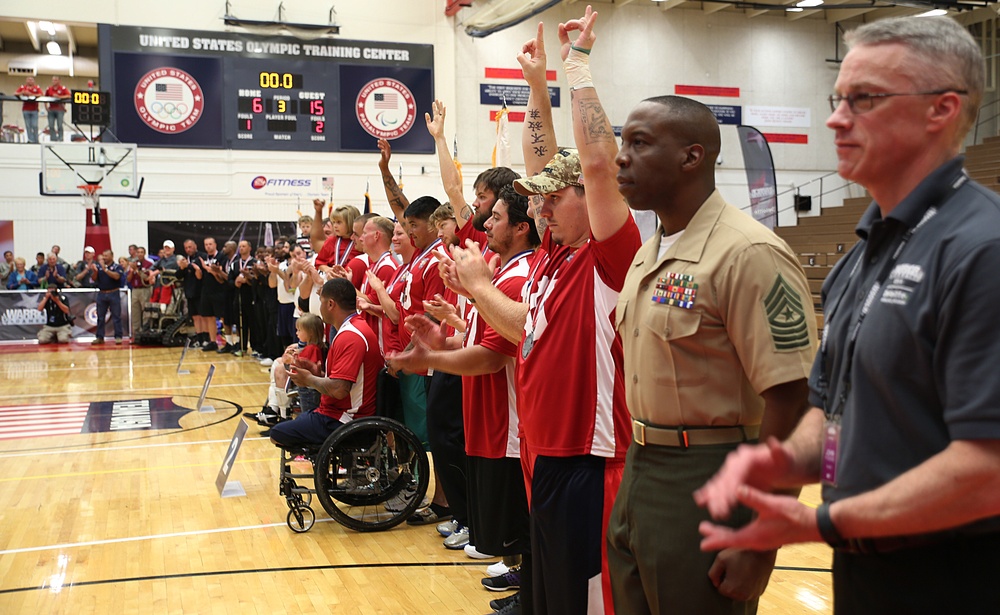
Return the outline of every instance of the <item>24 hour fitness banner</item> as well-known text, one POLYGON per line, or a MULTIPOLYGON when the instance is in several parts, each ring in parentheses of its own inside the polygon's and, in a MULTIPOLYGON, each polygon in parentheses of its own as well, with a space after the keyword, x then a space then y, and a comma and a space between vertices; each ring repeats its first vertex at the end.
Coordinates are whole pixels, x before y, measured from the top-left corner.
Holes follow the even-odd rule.
MULTIPOLYGON (((44 311, 39 311, 38 307, 47 290, 32 290, 30 291, 0 291, 0 343, 14 343, 35 340, 46 320, 44 311)), ((97 291, 90 289, 62 289, 67 297, 70 313, 73 318, 71 335, 73 339, 94 337, 97 331, 96 298, 97 291)), ((126 337, 131 337, 130 312, 130 291, 123 288, 120 292, 122 325, 126 337)), ((114 335, 113 325, 108 314, 104 326, 106 339, 112 339, 114 335)))
POLYGON ((103 85, 112 91, 112 131, 121 141, 153 146, 313 151, 377 151, 376 139, 390 139, 394 151, 409 153, 434 153, 433 139, 417 122, 429 110, 433 97, 433 49, 432 45, 321 39, 306 41, 291 37, 269 37, 233 32, 188 31, 100 24, 99 29, 99 57, 103 85))

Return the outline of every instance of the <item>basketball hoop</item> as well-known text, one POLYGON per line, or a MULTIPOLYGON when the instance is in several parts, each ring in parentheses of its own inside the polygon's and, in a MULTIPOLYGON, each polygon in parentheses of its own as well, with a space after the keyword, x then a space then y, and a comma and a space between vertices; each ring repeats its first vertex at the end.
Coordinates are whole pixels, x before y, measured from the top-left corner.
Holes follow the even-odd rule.
POLYGON ((84 200, 84 206, 87 208, 97 209, 99 205, 99 196, 98 194, 101 188, 101 184, 85 184, 76 186, 80 190, 84 200))

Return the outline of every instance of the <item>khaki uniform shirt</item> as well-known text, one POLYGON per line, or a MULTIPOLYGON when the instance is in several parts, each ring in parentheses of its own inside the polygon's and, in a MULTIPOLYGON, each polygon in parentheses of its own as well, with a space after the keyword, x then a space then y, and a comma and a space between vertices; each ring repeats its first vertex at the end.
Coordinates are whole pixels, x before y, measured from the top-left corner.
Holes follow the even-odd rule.
POLYGON ((658 259, 661 231, 654 234, 635 255, 617 306, 616 323, 624 345, 624 366, 628 408, 633 418, 655 426, 713 426, 760 425, 765 405, 759 394, 776 385, 807 378, 814 358, 817 335, 813 305, 805 275, 795 255, 783 240, 745 213, 726 203, 717 191, 706 200, 677 241, 658 259))

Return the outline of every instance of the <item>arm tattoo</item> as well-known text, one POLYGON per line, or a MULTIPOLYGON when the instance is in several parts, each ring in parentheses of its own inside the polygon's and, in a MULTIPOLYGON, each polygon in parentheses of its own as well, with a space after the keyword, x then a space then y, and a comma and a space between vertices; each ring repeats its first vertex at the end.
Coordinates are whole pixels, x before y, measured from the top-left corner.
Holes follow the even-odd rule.
POLYGON ((609 121, 599 101, 594 100, 592 101, 580 101, 579 106, 580 114, 587 143, 592 143, 604 141, 614 141, 614 133, 608 130, 608 125, 609 121))
POLYGON ((473 214, 473 210, 472 210, 467 203, 460 212, 464 220, 468 220, 472 218, 473 214))
POLYGON ((548 148, 543 145, 541 146, 536 146, 533 148, 535 156, 541 158, 545 157, 548 153, 548 148))

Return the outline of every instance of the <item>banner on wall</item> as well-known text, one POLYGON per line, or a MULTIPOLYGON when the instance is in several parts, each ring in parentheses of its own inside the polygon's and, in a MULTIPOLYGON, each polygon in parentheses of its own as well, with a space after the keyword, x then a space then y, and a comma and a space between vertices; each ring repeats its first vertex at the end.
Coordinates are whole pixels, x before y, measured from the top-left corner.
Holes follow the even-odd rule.
POLYGON ((737 127, 746 170, 752 217, 771 229, 777 225, 776 175, 770 148, 763 134, 753 127, 742 125, 737 127))
MULTIPOLYGON (((38 333, 45 324, 45 312, 37 310, 46 290, 13 291, 0 291, 0 343, 13 343, 35 340, 38 333)), ((71 338, 94 338, 97 330, 96 290, 90 289, 62 289, 67 297, 72 319, 71 338)), ((131 324, 130 315, 131 297, 129 289, 122 289, 120 293, 122 325, 125 338, 131 337, 131 324)), ((114 336, 114 329, 108 313, 104 325, 104 337, 111 340, 114 336)))
POLYGON ((379 41, 305 41, 289 36, 262 36, 238 32, 195 31, 100 24, 99 29, 100 74, 112 76, 112 131, 119 139, 141 145, 296 151, 377 151, 376 139, 390 139, 394 151, 405 153, 434 153, 433 140, 420 123, 423 113, 430 111, 433 98, 433 46, 379 41))
POLYGON ((7 251, 14 252, 14 222, 10 220, 0 220, 0 258, 4 258, 1 256, 7 251))

